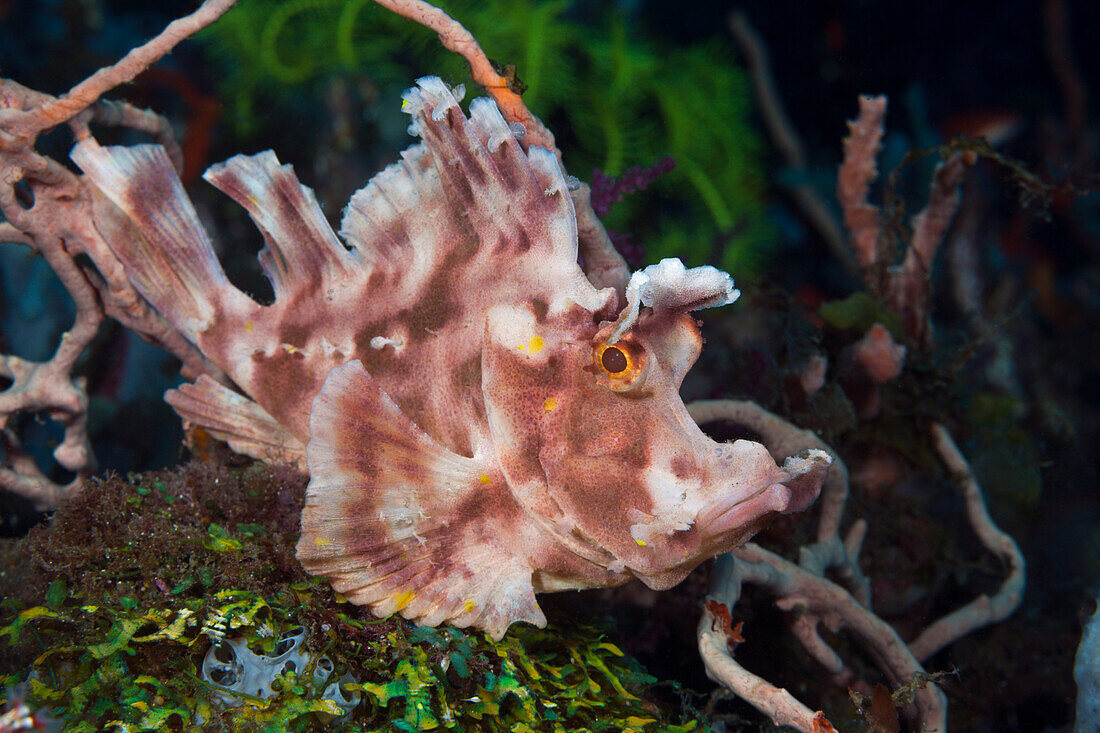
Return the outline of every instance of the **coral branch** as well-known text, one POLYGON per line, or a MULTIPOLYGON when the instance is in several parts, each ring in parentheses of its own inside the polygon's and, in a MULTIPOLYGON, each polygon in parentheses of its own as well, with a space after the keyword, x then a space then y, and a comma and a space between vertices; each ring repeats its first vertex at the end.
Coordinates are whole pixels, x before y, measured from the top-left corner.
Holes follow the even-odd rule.
POLYGON ((65 167, 34 150, 38 135, 50 128, 67 121, 78 140, 90 137, 89 123, 126 127, 150 134, 169 151, 178 166, 182 160, 168 121, 159 116, 124 103, 99 102, 99 94, 130 80, 188 36, 219 18, 236 0, 208 0, 198 11, 174 22, 150 42, 130 52, 118 64, 102 69, 58 99, 22 86, 11 80, 0 80, 0 211, 6 220, 0 227, 2 239, 31 247, 43 256, 74 302, 76 310, 73 326, 64 334, 53 356, 45 362, 30 362, 14 355, 0 354, 0 375, 12 382, 0 394, 0 441, 5 465, 0 468, 0 487, 26 497, 40 510, 50 509, 81 489, 96 465, 87 434, 88 399, 85 379, 71 375, 79 357, 95 337, 105 317, 110 316, 182 360, 184 375, 192 379, 204 373, 225 381, 225 377, 141 298, 103 237, 105 229, 117 236, 131 236, 124 216, 108 207, 93 217, 97 191, 65 167), (16 415, 42 413, 63 426, 64 438, 53 454, 59 465, 76 475, 64 485, 52 481, 24 448, 11 422, 16 415), (94 265, 95 271, 78 263, 77 256, 86 255, 94 265))
MULTIPOLYGON (((105 126, 122 127, 145 133, 151 136, 155 143, 164 147, 178 173, 183 172, 183 155, 170 123, 166 118, 151 111, 137 108, 127 102, 107 100, 100 100, 91 108, 92 114, 89 122, 105 126)), ((78 133, 78 140, 86 137, 78 133)))
POLYGON ((848 122, 849 135, 844 140, 844 158, 838 174, 838 198, 843 211, 844 223, 849 232, 850 242, 860 266, 865 272, 882 260, 880 237, 881 225, 877 208, 868 203, 867 198, 871 184, 877 176, 876 157, 880 149, 884 129, 883 124, 886 108, 886 97, 860 96, 859 101, 859 115, 856 120, 848 122))
POLYGON ((815 712, 811 710, 786 690, 775 686, 748 671, 738 663, 728 651, 725 634, 720 630, 713 630, 714 617, 710 610, 704 610, 698 629, 698 647, 708 677, 732 691, 741 698, 748 700, 761 712, 769 717, 775 724, 790 726, 806 733, 814 733, 815 712))
MULTIPOLYGON (((834 633, 845 629, 859 642, 896 687, 923 676, 922 662, 950 643, 976 629, 1006 618, 1020 603, 1024 587, 1024 559, 1016 543, 991 520, 975 477, 945 428, 937 424, 930 429, 933 446, 961 488, 970 523, 984 546, 999 556, 1009 568, 1008 576, 994 597, 982 596, 933 623, 908 646, 870 607, 869 583, 858 567, 858 555, 868 527, 862 519, 855 522, 842 543, 838 533, 848 491, 848 475, 843 463, 837 460, 823 488, 817 542, 801 549, 797 565, 752 543, 718 559, 712 572, 712 587, 698 631, 698 643, 708 674, 779 723, 813 731, 813 712, 784 690, 774 687, 737 664, 721 635, 712 628, 713 607, 720 603, 732 610, 740 597, 743 582, 762 586, 775 595, 778 608, 798 611, 791 632, 837 685, 871 690, 869 685, 857 677, 837 652, 818 633, 821 623, 834 633), (825 578, 830 568, 836 571, 848 590, 825 578)), ((699 424, 720 420, 735 422, 759 434, 769 450, 783 452, 782 445, 827 448, 818 438, 749 402, 726 400, 692 403, 688 411, 699 424)), ((929 682, 917 693, 915 714, 924 730, 945 730, 946 703, 941 692, 929 682)))
POLYGON ((937 452, 958 485, 965 501, 968 520, 984 546, 999 557, 1009 567, 1009 573, 997 593, 991 597, 982 595, 963 607, 936 621, 921 633, 909 646, 919 660, 925 660, 952 642, 979 628, 1003 620, 1020 605, 1025 587, 1025 560, 1016 542, 996 525, 988 513, 981 489, 968 463, 959 450, 948 431, 942 425, 934 424, 931 429, 932 441, 937 452))
MULTIPOLYGON (((752 542, 715 561, 710 597, 732 608, 740 596, 742 584, 747 582, 763 586, 777 596, 776 605, 785 610, 798 610, 801 621, 798 637, 816 659, 820 659, 834 678, 847 682, 851 678, 839 656, 825 645, 816 631, 817 624, 823 622, 834 632, 845 628, 875 660, 877 665, 896 687, 925 673, 919 663, 893 629, 838 585, 809 572, 752 542)), ((711 630, 712 620, 705 611, 698 633, 700 651, 709 676, 729 688, 780 724, 791 725, 806 733, 814 731, 814 715, 810 709, 784 690, 774 687, 737 664, 719 634, 711 630)), ((923 731, 946 731, 946 700, 939 688, 930 682, 917 691, 915 698, 915 714, 923 731)))
POLYGON ((916 345, 927 346, 932 332, 929 321, 930 275, 935 253, 944 237, 959 206, 959 188, 966 174, 978 157, 971 151, 956 153, 938 165, 934 173, 927 205, 913 220, 913 232, 900 266, 892 266, 882 233, 882 222, 877 208, 868 203, 869 188, 877 175, 875 160, 884 133, 885 97, 865 97, 859 97, 860 113, 857 119, 849 122, 849 135, 844 141, 844 159, 838 174, 838 197, 844 212, 844 220, 866 284, 872 295, 884 299, 889 307, 901 317, 908 336, 916 345))
POLYGON ((523 146, 538 145, 558 153, 553 135, 537 117, 532 114, 506 77, 499 73, 474 37, 465 27, 442 10, 420 0, 374 0, 380 5, 401 16, 414 21, 436 32, 442 45, 446 48, 462 56, 470 65, 472 78, 491 95, 508 121, 521 123, 526 131, 523 146))
POLYGON ((237 0, 205 0, 202 6, 192 14, 173 21, 154 39, 132 50, 112 66, 102 68, 61 96, 46 103, 16 115, 10 119, 0 118, 9 134, 32 139, 44 130, 66 122, 93 104, 105 93, 121 84, 131 81, 149 66, 170 52, 178 43, 211 24, 235 4, 237 0))
POLYGON ((630 270, 622 256, 614 247, 606 230, 590 204, 590 190, 587 184, 580 183, 571 193, 577 218, 579 252, 584 263, 585 274, 596 288, 614 287, 619 296, 619 306, 625 305, 625 289, 630 276, 630 270))
MULTIPOLYGON (((76 316, 72 328, 64 334, 53 356, 47 362, 31 362, 12 355, 0 354, 0 375, 12 381, 0 394, 0 428, 3 432, 3 444, 6 467, 0 467, 0 487, 25 496, 39 511, 54 507, 62 500, 79 491, 96 466, 86 432, 86 415, 88 404, 85 379, 70 376, 77 359, 94 337, 103 318, 95 291, 83 278, 78 267, 63 250, 58 240, 53 245, 39 250, 66 288, 76 306, 76 316), (60 466, 76 473, 75 479, 63 486, 48 479, 24 450, 10 423, 14 414, 43 412, 64 427, 64 440, 53 453, 60 466)), ((0 205, 6 212, 10 203, 0 194, 0 205)))
POLYGON ((976 160, 976 155, 971 151, 955 154, 937 166, 933 175, 928 203, 913 220, 913 236, 900 266, 889 273, 888 297, 891 308, 904 318, 907 333, 918 343, 927 343, 930 335, 930 325, 928 319, 928 302, 930 295, 930 276, 934 256, 947 231, 959 205, 959 188, 965 176, 976 160))
POLYGON ((33 246, 33 240, 22 232, 7 222, 0 222, 0 241, 23 244, 27 246, 33 246))

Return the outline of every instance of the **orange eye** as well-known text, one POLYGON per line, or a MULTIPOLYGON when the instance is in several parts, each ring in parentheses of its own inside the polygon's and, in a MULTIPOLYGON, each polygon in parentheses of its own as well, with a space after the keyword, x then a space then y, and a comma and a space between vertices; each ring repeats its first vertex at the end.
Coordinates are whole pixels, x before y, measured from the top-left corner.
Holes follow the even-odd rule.
POLYGON ((644 362, 644 352, 641 346, 625 338, 613 345, 602 343, 596 346, 594 350, 594 360, 596 365, 607 380, 607 385, 614 390, 621 390, 633 387, 640 386, 639 378, 642 374, 644 362))

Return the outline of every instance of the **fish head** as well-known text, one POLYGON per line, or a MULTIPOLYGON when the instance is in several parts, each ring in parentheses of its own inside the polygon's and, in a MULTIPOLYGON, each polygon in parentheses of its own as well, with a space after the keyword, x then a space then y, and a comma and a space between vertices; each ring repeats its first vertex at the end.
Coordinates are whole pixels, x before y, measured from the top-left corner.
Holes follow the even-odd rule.
MULTIPOLYGON (((610 311, 616 299, 609 297, 603 307, 591 311, 574 300, 559 308, 529 301, 495 309, 489 316, 483 361, 483 389, 488 419, 502 468, 520 502, 565 544, 625 581, 635 576, 657 590, 674 586, 700 562, 744 543, 775 514, 803 509, 816 498, 831 458, 820 450, 778 466, 763 445, 745 439, 727 443, 713 441, 694 423, 679 394, 681 382, 700 354, 703 342, 697 321, 685 311, 708 299, 728 302, 737 296, 727 275, 711 268, 695 268, 702 283, 680 284, 681 294, 627 292, 627 304, 616 319, 610 311)), ((543 578, 544 588, 579 587, 575 579, 543 578)), ((693 272, 675 261, 673 283, 693 272)))

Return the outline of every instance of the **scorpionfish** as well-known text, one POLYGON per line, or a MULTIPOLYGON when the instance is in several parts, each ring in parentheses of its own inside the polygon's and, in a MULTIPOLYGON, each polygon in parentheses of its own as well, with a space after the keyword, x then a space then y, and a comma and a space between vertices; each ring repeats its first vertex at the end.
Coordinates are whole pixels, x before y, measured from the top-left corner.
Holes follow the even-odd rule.
POLYGON ((624 292, 593 286, 578 263, 577 222, 568 178, 553 152, 533 145, 525 151, 493 101, 475 98, 463 113, 457 91, 428 76, 403 96, 411 132, 422 139, 351 197, 337 238, 311 191, 269 151, 211 166, 204 178, 245 208, 267 241, 258 258, 274 290, 274 302, 261 304, 230 283, 164 149, 158 146, 102 147, 92 138, 77 143, 71 156, 95 187, 94 224, 139 292, 166 321, 190 340, 210 362, 209 372, 165 395, 187 424, 200 427, 244 454, 295 463, 310 474, 296 555, 308 572, 327 577, 337 591, 381 616, 398 613, 421 624, 481 627, 498 640, 514 621, 546 624, 535 593, 615 586, 638 578, 653 589, 669 589, 703 561, 744 543, 775 514, 800 510, 815 500, 831 459, 825 451, 807 450, 778 466, 764 446, 752 441, 715 442, 696 427, 678 393, 681 382, 701 351, 702 340, 691 310, 730 303, 738 294, 729 275, 711 267, 687 268, 673 258, 633 273, 624 292))

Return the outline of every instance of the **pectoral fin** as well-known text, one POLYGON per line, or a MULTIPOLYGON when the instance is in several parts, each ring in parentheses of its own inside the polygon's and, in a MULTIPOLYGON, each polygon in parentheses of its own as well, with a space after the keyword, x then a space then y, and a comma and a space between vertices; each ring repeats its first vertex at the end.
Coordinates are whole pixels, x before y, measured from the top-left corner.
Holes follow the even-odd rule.
POLYGON ((307 453, 310 477, 297 556, 307 571, 328 577, 336 590, 380 616, 396 613, 421 624, 481 627, 499 640, 512 622, 526 621, 542 627, 546 621, 534 598, 532 569, 525 556, 521 533, 528 519, 511 495, 500 471, 490 457, 464 457, 447 450, 412 422, 373 380, 358 360, 333 369, 313 404, 307 453))
POLYGON ((234 451, 270 462, 281 461, 293 464, 301 470, 306 469, 305 446, 254 401, 224 386, 206 375, 201 375, 194 384, 186 383, 165 393, 165 399, 188 424, 203 428, 216 438, 227 442, 234 451))

